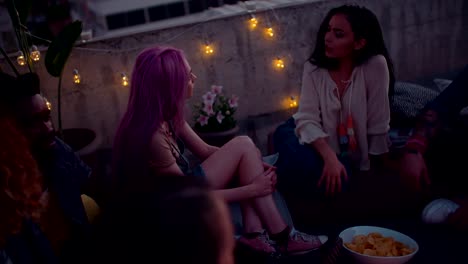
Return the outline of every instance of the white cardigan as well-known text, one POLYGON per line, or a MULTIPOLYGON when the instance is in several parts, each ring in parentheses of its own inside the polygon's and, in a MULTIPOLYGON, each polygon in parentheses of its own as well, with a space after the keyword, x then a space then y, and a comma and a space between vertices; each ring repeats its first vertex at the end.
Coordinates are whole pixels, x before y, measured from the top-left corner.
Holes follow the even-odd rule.
POLYGON ((389 146, 388 134, 390 119, 390 110, 388 94, 389 84, 389 72, 385 58, 380 54, 369 59, 365 64, 355 67, 352 73, 350 83, 343 96, 341 103, 336 94, 337 86, 326 69, 320 68, 307 62, 304 67, 302 82, 302 88, 298 112, 293 116, 296 124, 296 134, 301 144, 309 144, 320 138, 325 138, 336 153, 340 153, 338 127, 341 119, 345 122, 349 113, 352 115, 355 135, 358 146, 356 151, 351 154, 351 158, 361 170, 370 170, 369 154, 378 155, 388 152, 389 146), (343 116, 340 120, 340 112, 343 116))

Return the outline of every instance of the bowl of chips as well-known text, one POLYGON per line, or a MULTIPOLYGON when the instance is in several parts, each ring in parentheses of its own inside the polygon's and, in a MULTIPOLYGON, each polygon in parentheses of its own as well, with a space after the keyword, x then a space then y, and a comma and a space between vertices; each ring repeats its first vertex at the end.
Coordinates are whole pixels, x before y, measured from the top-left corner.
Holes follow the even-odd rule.
POLYGON ((417 242, 408 236, 396 231, 386 228, 371 226, 356 226, 343 230, 339 236, 343 242, 343 246, 348 253, 359 263, 368 264, 400 264, 408 262, 418 251, 419 249, 417 242))

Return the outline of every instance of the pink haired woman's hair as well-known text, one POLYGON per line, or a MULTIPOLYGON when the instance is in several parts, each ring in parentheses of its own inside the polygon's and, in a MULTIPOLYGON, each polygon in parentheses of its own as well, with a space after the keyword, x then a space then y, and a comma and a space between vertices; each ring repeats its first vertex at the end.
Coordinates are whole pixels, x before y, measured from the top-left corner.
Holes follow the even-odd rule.
POLYGON ((183 112, 187 87, 190 78, 185 59, 182 51, 169 47, 153 47, 142 51, 138 56, 135 63, 131 79, 131 90, 127 109, 121 121, 116 134, 113 151, 113 163, 114 187, 127 186, 135 178, 148 176, 149 148, 152 136, 163 122, 172 122, 176 134, 178 129, 184 122, 183 112))

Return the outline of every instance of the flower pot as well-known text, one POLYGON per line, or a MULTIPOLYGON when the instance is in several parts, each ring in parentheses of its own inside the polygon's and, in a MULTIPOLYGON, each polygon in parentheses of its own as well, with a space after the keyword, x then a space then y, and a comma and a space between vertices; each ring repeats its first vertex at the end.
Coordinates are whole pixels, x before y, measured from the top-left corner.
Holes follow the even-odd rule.
POLYGON ((239 129, 238 125, 233 128, 225 131, 217 132, 202 132, 196 131, 197 134, 207 143, 211 145, 221 147, 236 136, 239 130, 239 129))

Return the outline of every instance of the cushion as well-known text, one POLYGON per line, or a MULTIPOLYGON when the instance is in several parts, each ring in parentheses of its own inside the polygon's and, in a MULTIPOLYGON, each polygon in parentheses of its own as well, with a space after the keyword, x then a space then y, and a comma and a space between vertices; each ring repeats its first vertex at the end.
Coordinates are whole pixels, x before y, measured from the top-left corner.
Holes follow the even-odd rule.
POLYGON ((414 83, 404 82, 395 82, 395 89, 393 101, 391 107, 393 112, 397 114, 406 118, 415 118, 418 114, 425 106, 428 103, 435 99, 439 93, 427 87, 419 85, 414 83))
POLYGON ((441 92, 447 88, 452 82, 452 80, 445 79, 441 79, 437 78, 433 80, 433 81, 437 88, 439 92, 441 92))

